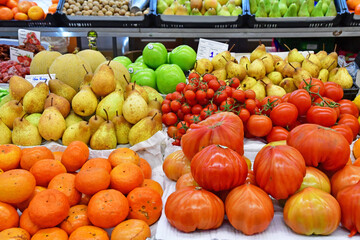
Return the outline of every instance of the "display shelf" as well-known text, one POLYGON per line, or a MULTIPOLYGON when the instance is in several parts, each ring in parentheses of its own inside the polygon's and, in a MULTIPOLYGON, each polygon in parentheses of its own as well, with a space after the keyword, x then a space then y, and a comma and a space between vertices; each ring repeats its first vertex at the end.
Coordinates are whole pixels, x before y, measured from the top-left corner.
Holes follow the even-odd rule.
MULTIPOLYGON (((308 38, 331 37, 360 37, 360 27, 343 27, 321 28, 253 28, 226 29, 196 28, 189 29, 183 28, 77 28, 48 27, 44 28, 28 28, 42 32, 42 36, 63 37, 86 37, 88 32, 92 30, 97 32, 99 37, 130 37, 153 38, 197 38, 201 37, 206 38, 277 38, 308 38)), ((17 28, 4 27, 0 29, 0 36, 17 36, 17 28)))

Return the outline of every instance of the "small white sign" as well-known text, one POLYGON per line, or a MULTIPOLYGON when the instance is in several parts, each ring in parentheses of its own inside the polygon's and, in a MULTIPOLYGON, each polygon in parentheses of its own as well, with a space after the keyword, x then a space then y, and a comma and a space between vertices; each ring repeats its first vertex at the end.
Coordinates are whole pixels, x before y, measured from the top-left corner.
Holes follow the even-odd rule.
POLYGON ((10 60, 15 61, 21 63, 26 67, 29 67, 32 60, 34 56, 34 53, 29 51, 24 50, 12 47, 10 47, 10 60))
POLYGON ((37 75, 26 75, 25 78, 27 80, 35 87, 39 82, 44 82, 50 80, 50 79, 54 79, 56 78, 56 74, 51 74, 51 78, 50 77, 48 74, 41 74, 37 75))
POLYGON ((197 60, 201 59, 202 58, 206 58, 210 60, 218 54, 220 53, 228 50, 228 44, 210 40, 200 38, 197 52, 197 60))
POLYGON ((19 29, 18 32, 18 37, 19 45, 23 45, 26 43, 28 43, 36 45, 41 45, 40 41, 41 33, 42 32, 36 31, 23 29, 19 29))

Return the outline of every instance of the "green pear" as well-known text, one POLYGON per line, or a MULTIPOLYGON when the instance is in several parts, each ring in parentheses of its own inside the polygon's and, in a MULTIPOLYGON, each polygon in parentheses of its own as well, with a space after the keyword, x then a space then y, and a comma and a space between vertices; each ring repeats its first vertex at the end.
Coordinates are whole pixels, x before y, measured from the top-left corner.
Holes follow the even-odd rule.
POLYGON ((77 114, 84 117, 92 115, 96 110, 98 104, 98 100, 96 96, 90 87, 86 86, 85 86, 73 97, 72 102, 72 108, 76 114, 77 114))
POLYGON ((283 79, 283 78, 281 73, 277 71, 272 71, 274 72, 269 73, 267 76, 271 81, 273 84, 278 85, 279 85, 279 84, 283 79))
POLYGON ((257 82, 255 78, 250 77, 246 77, 241 83, 240 85, 243 90, 247 90, 252 88, 252 87, 256 85, 257 82))
POLYGON ((285 93, 289 93, 294 91, 298 88, 295 85, 295 84, 292 78, 286 78, 282 80, 279 85, 281 87, 287 92, 285 93))
POLYGON ((50 93, 46 99, 44 105, 44 109, 48 108, 46 107, 55 106, 60 111, 64 118, 66 118, 68 115, 70 111, 70 105, 69 101, 65 98, 57 95, 53 93, 50 93))
POLYGON ((266 74, 266 69, 264 63, 261 59, 256 59, 249 65, 248 74, 249 76, 254 78, 258 80, 264 78, 266 74))
POLYGON ((280 10, 279 3, 279 1, 277 0, 275 0, 272 5, 271 8, 269 15, 269 17, 274 18, 278 17, 282 17, 280 10))
POLYGON ((45 109, 39 121, 38 127, 40 135, 46 140, 49 141, 55 141, 59 140, 62 136, 66 128, 66 122, 64 118, 60 112, 56 107, 52 106, 45 109))
POLYGON ((308 6, 308 10, 310 14, 310 16, 314 8, 314 0, 304 0, 306 1, 308 6))
POLYGON ((247 72, 248 70, 248 68, 250 64, 250 61, 248 57, 244 56, 240 58, 239 64, 243 66, 244 67, 247 72))
POLYGON ((320 0, 316 5, 311 13, 311 17, 323 17, 324 15, 323 10, 322 12, 322 7, 323 3, 322 0, 320 0))
POLYGON ((234 77, 238 78, 241 81, 245 78, 247 74, 245 69, 242 65, 235 63, 231 61, 230 61, 225 65, 225 69, 227 74, 227 79, 230 79, 234 77))
POLYGON ((235 0, 235 5, 237 6, 241 6, 242 4, 242 0, 235 0))
POLYGON ((71 110, 69 114, 66 118, 65 120, 66 122, 66 128, 67 128, 73 124, 77 123, 78 122, 83 121, 83 119, 79 116, 72 110, 71 110))
POLYGON ((249 88, 254 91, 256 95, 256 100, 257 98, 260 102, 264 97, 265 99, 266 93, 265 88, 263 84, 263 83, 260 82, 262 81, 257 81, 255 85, 253 87, 249 88))
POLYGON ((26 93, 23 99, 23 107, 25 112, 30 114, 33 113, 40 113, 44 111, 44 104, 47 97, 49 93, 49 89, 48 85, 44 82, 40 82, 32 89, 26 93))
POLYGON ((231 16, 231 14, 228 8, 229 7, 223 6, 222 6, 221 10, 218 12, 217 13, 218 16, 231 16))
POLYGON ((0 107, 7 103, 8 102, 12 100, 11 96, 10 95, 9 93, 8 95, 4 96, 0 101, 0 107))
POLYGON ((187 0, 176 0, 178 1, 180 5, 184 5, 186 1, 187 0))
POLYGON ((173 12, 176 13, 177 9, 181 4, 176 0, 174 1, 173 2, 170 6, 171 9, 173 9, 173 12))
POLYGON ((258 8, 255 14, 255 17, 268 17, 265 6, 265 4, 264 0, 260 0, 258 8))
POLYGON ((15 100, 11 100, 0 107, 0 118, 3 122, 9 129, 13 129, 13 123, 16 118, 21 117, 26 113, 23 111, 23 107, 20 101, 15 100))
POLYGON ((90 147, 95 150, 101 150, 112 149, 116 148, 117 144, 117 140, 116 136, 115 127, 113 123, 107 118, 107 120, 103 122, 92 136, 90 140, 90 147))
MULTIPOLYGON (((89 119, 89 123, 91 135, 93 135, 95 133, 102 123, 106 122, 105 121, 102 117, 97 115, 94 115, 89 119)), ((105 110, 104 112, 106 113, 105 110)))
POLYGON ((280 0, 279 4, 279 8, 280 10, 281 16, 285 16, 284 15, 287 11, 288 7, 287 6, 287 0, 280 0))
POLYGON ((319 73, 318 79, 320 79, 323 83, 324 81, 324 83, 328 81, 329 73, 330 72, 326 69, 321 69, 319 73))
POLYGON ((238 16, 243 14, 243 11, 241 7, 240 6, 236 6, 232 13, 231 12, 231 16, 238 16))
POLYGON ((298 15, 300 17, 310 17, 310 14, 308 9, 308 5, 306 1, 303 1, 299 10, 298 15))
POLYGON ((337 16, 337 12, 335 4, 333 0, 332 0, 329 5, 327 11, 325 12, 325 16, 329 17, 332 16, 337 16))
POLYGON ((230 0, 226 3, 226 7, 227 7, 229 12, 230 12, 231 15, 232 13, 235 9, 236 5, 235 4, 235 0, 230 0))
POLYGON ((296 3, 292 3, 287 10, 283 17, 297 17, 297 7, 296 3))
MULTIPOLYGON (((222 4, 221 5, 218 1, 216 8, 215 9, 217 13, 221 10, 222 4)), ((227 3, 223 4, 224 5, 227 3)), ((227 2, 227 1, 226 0, 226 2, 227 2)))
POLYGON ((265 8, 266 13, 269 14, 271 10, 271 5, 270 0, 264 0, 265 8))
POLYGON ((103 118, 106 118, 106 115, 103 109, 106 109, 109 116, 110 121, 111 120, 116 116, 116 112, 117 112, 122 115, 122 108, 124 101, 124 95, 122 90, 115 90, 115 91, 111 93, 101 100, 98 105, 95 113, 103 118))
POLYGON ((164 0, 159 0, 157 3, 157 12, 160 14, 162 14, 164 11, 168 6, 164 0))
POLYGON ((178 6, 176 12, 175 10, 175 15, 189 15, 187 7, 185 5, 182 5, 178 6))
POLYGON ((227 73, 225 69, 226 68, 222 68, 220 69, 214 70, 211 74, 215 76, 218 80, 223 80, 224 82, 227 78, 227 73))
POLYGON ((305 59, 302 64, 302 69, 306 70, 312 77, 317 78, 319 74, 320 70, 320 69, 316 64, 311 61, 307 59, 305 59))
POLYGON ((29 121, 32 124, 37 127, 38 127, 39 121, 42 114, 40 113, 34 113, 32 114, 31 114, 25 117, 25 119, 29 121))
POLYGON ((200 13, 199 9, 195 8, 193 8, 191 12, 191 15, 196 16, 202 16, 201 11, 200 13))
POLYGON ((25 79, 19 76, 15 75, 11 77, 9 81, 9 93, 12 99, 20 101, 22 100, 26 93, 32 89, 33 89, 33 85, 25 79))
POLYGON ((205 12, 204 16, 210 16, 217 15, 216 12, 215 8, 210 8, 205 12))
POLYGON ((117 143, 120 144, 128 144, 129 142, 129 134, 131 127, 132 129, 132 124, 131 124, 128 122, 126 120, 122 115, 117 115, 113 118, 112 122, 114 123, 117 140, 117 143))
POLYGON ((291 7, 289 6, 293 3, 295 3, 296 7, 296 13, 298 13, 299 9, 299 8, 301 4, 300 0, 287 0, 287 6, 291 7))
POLYGON ((76 91, 70 86, 60 80, 56 79, 50 79, 49 82, 49 86, 50 92, 62 97, 66 98, 69 102, 71 102, 73 97, 76 95, 76 91))
POLYGON ((328 3, 325 1, 323 1, 322 7, 322 11, 325 17, 325 15, 329 7, 328 3))
POLYGON ((262 58, 266 53, 266 49, 264 44, 259 44, 261 45, 258 45, 256 49, 253 50, 250 55, 250 62, 252 62, 256 59, 262 58))
POLYGON ((88 144, 91 136, 90 127, 90 125, 85 121, 80 121, 68 127, 64 132, 62 138, 62 144, 66 146, 68 146, 71 142, 76 141, 80 141, 86 143, 84 144, 88 144))
POLYGON ((162 14, 165 15, 174 15, 175 14, 173 9, 171 7, 167 7, 163 12, 162 14))
MULTIPOLYGON (((212 63, 209 59, 203 58, 198 60, 197 60, 194 65, 194 70, 200 74, 201 75, 205 74, 206 73, 211 73, 213 71, 213 67, 212 63)), ((225 65, 224 63, 223 68, 225 65)))
POLYGON ((256 13, 258 9, 258 5, 256 1, 257 0, 250 0, 250 12, 251 14, 255 14, 256 13))
POLYGON ((343 89, 347 89, 351 88, 353 84, 353 80, 351 76, 348 72, 346 68, 344 67, 340 67, 342 68, 339 68, 334 77, 333 82, 334 82, 340 85, 343 89))
POLYGON ((214 70, 222 68, 225 68, 226 63, 231 60, 231 55, 229 51, 225 51, 216 55, 211 61, 212 65, 214 69, 214 70))
POLYGON ((42 138, 39 133, 38 128, 25 119, 24 116, 23 117, 15 119, 13 124, 12 139, 13 144, 19 145, 22 146, 31 146, 40 145, 42 141, 42 138))
POLYGON ((5 123, 0 119, 0 144, 11 144, 12 140, 12 134, 11 130, 7 127, 5 123))
POLYGON ((169 6, 175 1, 173 0, 165 0, 166 4, 169 6))

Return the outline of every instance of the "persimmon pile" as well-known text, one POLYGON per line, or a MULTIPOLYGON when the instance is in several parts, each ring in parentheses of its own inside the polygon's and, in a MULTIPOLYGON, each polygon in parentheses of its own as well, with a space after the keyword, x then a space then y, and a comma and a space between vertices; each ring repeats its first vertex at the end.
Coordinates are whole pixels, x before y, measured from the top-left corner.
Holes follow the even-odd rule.
POLYGON ((112 152, 108 158, 95 158, 89 159, 89 149, 87 145, 79 141, 74 141, 62 152, 53 152, 43 146, 21 149, 15 145, 0 145, 0 240, 11 239, 16 236, 29 240, 38 240, 43 239, 58 240, 73 239, 71 240, 94 239, 102 240, 109 239, 106 228, 114 228, 111 234, 111 239, 115 240, 124 239, 131 239, 135 236, 139 239, 145 239, 151 236, 149 225, 153 224, 160 218, 162 210, 162 202, 161 198, 163 190, 159 183, 151 179, 152 169, 148 162, 131 149, 125 148, 120 148, 112 152), (18 215, 17 209, 23 214, 18 215))

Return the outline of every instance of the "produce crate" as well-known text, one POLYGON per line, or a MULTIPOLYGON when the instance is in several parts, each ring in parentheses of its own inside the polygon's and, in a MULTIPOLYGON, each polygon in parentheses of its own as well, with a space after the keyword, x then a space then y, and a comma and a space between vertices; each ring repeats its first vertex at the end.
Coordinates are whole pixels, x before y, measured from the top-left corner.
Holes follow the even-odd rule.
POLYGON ((353 86, 349 89, 344 89, 344 94, 343 98, 345 99, 354 100, 357 95, 359 91, 359 89, 358 85, 354 82, 353 86))
POLYGON ((57 25, 56 21, 55 16, 51 14, 47 14, 45 20, 0 20, 0 27, 17 27, 21 28, 30 27, 56 27, 57 25))
POLYGON ((350 13, 349 10, 349 9, 345 1, 341 2, 343 3, 344 15, 343 19, 342 24, 346 26, 352 26, 352 27, 356 26, 360 26, 360 15, 355 15, 354 13, 350 13))
POLYGON ((60 0, 57 10, 58 22, 59 26, 64 27, 100 27, 104 28, 109 27, 107 28, 122 27, 149 27, 151 23, 151 14, 147 14, 142 16, 69 16, 62 12, 63 7, 65 3, 65 0, 60 0))
POLYGON ((242 1, 243 15, 235 16, 191 16, 187 16, 165 15, 157 13, 157 0, 150 0, 150 10, 154 16, 155 27, 168 28, 238 28, 242 26, 246 20, 246 15, 244 14, 245 0, 242 1))
POLYGON ((255 15, 250 13, 250 5, 249 0, 244 0, 246 3, 245 10, 248 15, 248 23, 249 27, 254 28, 282 28, 299 27, 307 28, 330 27, 335 27, 339 25, 345 12, 343 8, 343 0, 334 0, 335 4, 338 14, 334 17, 291 17, 283 18, 285 17, 277 18, 259 18, 255 17, 255 15))

